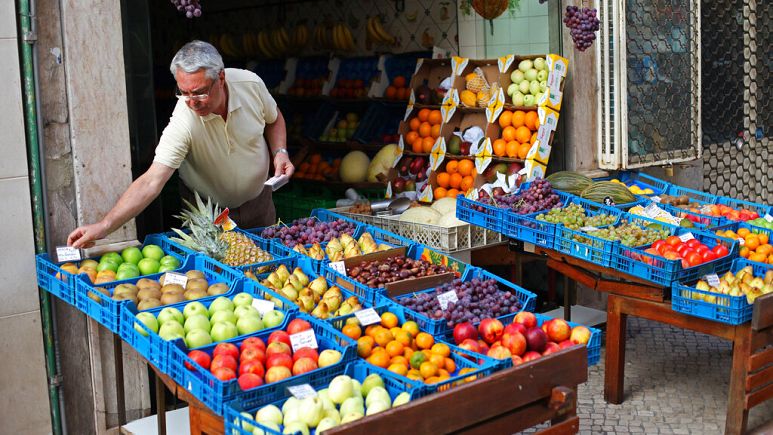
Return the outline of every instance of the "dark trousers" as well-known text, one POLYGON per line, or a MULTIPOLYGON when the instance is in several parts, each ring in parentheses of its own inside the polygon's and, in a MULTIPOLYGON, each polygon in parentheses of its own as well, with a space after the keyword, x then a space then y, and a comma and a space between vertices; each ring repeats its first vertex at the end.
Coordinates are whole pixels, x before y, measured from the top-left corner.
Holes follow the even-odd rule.
MULTIPOLYGON (((268 226, 276 224, 276 212, 272 197, 272 191, 270 187, 266 186, 258 196, 236 208, 229 208, 229 216, 241 229, 248 229, 268 226)), ((191 189, 186 186, 181 180, 179 184, 181 197, 195 205, 195 196, 191 189)), ((206 198, 201 199, 206 203, 206 198)))

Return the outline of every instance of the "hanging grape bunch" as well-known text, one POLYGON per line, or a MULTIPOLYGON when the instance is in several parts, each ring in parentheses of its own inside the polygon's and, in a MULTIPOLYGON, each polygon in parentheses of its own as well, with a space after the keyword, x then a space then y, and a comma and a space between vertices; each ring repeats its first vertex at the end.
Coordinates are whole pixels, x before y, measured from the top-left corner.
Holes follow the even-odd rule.
POLYGON ((200 17, 202 12, 201 7, 198 0, 171 0, 171 2, 176 8, 180 12, 185 12, 186 18, 200 17))
POLYGON ((576 48, 581 51, 584 51, 591 46, 596 37, 596 33, 600 27, 600 22, 597 16, 597 10, 594 8, 580 8, 577 6, 567 6, 563 22, 570 31, 571 36, 576 48))

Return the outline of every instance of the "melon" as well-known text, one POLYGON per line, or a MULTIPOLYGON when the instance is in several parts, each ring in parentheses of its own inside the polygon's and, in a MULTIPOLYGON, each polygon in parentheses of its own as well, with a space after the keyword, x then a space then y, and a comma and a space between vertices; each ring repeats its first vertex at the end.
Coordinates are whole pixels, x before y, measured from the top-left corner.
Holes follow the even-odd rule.
POLYGON ((387 174, 393 165, 396 157, 397 145, 395 144, 389 144, 380 149, 378 153, 373 158, 368 168, 367 181, 372 182, 377 182, 379 181, 377 177, 380 174, 387 174))
POLYGON ((341 162, 339 174, 342 182, 355 183, 364 182, 367 177, 367 173, 370 161, 367 155, 361 151, 352 151, 345 155, 341 162))
POLYGON ((455 214, 456 210, 456 205, 457 201, 456 198, 444 197, 434 202, 430 207, 435 210, 441 214, 441 215, 445 215, 450 213, 455 214))
POLYGON ((429 207, 423 206, 407 209, 400 217, 398 221, 425 224, 434 224, 441 218, 441 214, 429 207))
POLYGON ((458 219, 455 215, 455 210, 454 212, 445 214, 437 221, 435 225, 448 228, 460 226, 467 225, 467 222, 458 219))

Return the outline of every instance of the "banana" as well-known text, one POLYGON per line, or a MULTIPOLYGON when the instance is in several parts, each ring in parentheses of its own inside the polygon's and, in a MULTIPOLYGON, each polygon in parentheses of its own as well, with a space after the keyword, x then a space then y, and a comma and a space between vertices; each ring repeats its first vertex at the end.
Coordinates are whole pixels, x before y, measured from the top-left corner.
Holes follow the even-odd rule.
POLYGON ((347 51, 351 51, 355 49, 356 48, 356 44, 355 43, 354 38, 350 29, 348 26, 342 24, 342 30, 343 36, 345 40, 346 48, 347 51))
POLYGON ((340 30, 340 24, 335 24, 332 29, 332 36, 333 48, 340 51, 345 49, 342 38, 340 30))
POLYGON ((309 36, 309 29, 304 23, 297 28, 296 37, 296 44, 298 50, 303 49, 308 44, 309 36))
POLYGON ((395 38, 384 29, 378 17, 373 17, 373 29, 376 33, 381 41, 386 44, 391 45, 395 43, 395 38))
POLYGON ((373 28, 373 23, 375 16, 373 17, 368 18, 366 26, 366 34, 370 41, 376 43, 380 42, 380 41, 377 34, 373 28))
POLYGON ((278 31, 280 30, 276 29, 271 32, 271 36, 270 38, 272 45, 275 49, 275 51, 279 57, 283 56, 286 51, 286 46, 284 46, 278 31))
POLYGON ((219 41, 220 51, 227 57, 231 57, 231 58, 235 57, 234 53, 232 50, 228 40, 228 35, 224 33, 220 36, 219 41))
POLYGON ((314 31, 313 44, 316 49, 319 49, 324 48, 323 45, 323 40, 322 33, 323 25, 319 24, 315 27, 314 31))
POLYGON ((278 56, 271 44, 269 37, 266 30, 261 30, 258 36, 261 50, 262 50, 267 58, 272 58, 278 56))
POLYGON ((283 27, 278 30, 278 38, 284 48, 285 53, 286 52, 290 46, 290 38, 287 30, 283 27))

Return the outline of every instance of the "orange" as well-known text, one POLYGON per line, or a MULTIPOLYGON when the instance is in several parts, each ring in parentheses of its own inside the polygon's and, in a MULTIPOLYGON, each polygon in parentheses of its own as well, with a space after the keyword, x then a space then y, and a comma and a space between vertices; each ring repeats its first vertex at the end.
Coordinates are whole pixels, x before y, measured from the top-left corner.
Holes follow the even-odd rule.
POLYGON ((390 356, 391 357, 399 356, 403 354, 404 346, 400 343, 396 341, 390 341, 386 346, 386 351, 390 356))
POLYGON ((417 346, 421 349, 429 349, 434 343, 434 338, 429 334, 425 332, 421 332, 416 336, 416 340, 417 346))
POLYGON ((500 138, 495 140, 494 141, 492 145, 494 154, 497 156, 501 157, 505 155, 506 153, 506 148, 507 142, 503 139, 500 138))
POLYGON ((531 132, 528 127, 522 126, 517 129, 515 133, 515 140, 516 140, 521 143, 529 142, 531 137, 531 132))
POLYGON ((385 346, 393 340, 393 336, 389 331, 385 329, 381 329, 376 333, 374 338, 376 343, 380 346, 385 346))
POLYGON ((418 131, 420 136, 425 138, 431 136, 431 125, 427 122, 422 122, 419 127, 418 131))
POLYGON ((438 371, 438 376, 440 379, 441 380, 445 380, 451 377, 448 371, 443 368, 439 368, 438 371))
POLYGON ((767 257, 766 255, 758 253, 753 253, 749 255, 748 260, 751 261, 756 262, 760 262, 764 263, 766 261, 767 257))
POLYGON ((511 125, 515 128, 517 128, 523 126, 526 118, 526 113, 523 111, 519 110, 515 112, 514 112, 511 125))
POLYGON ((430 136, 422 138, 422 152, 425 153, 430 153, 435 143, 435 139, 430 136))
POLYGON ((403 76, 398 76, 400 75, 396 76, 395 77, 392 82, 392 85, 397 88, 402 88, 406 86, 406 78, 403 76))
POLYGON ((409 131, 404 137, 404 142, 407 144, 413 144, 413 143, 419 136, 418 132, 414 131, 409 131))
POLYGON ((513 112, 505 110, 506 111, 503 111, 499 118, 498 123, 501 128, 505 128, 511 125, 512 120, 513 116, 513 112))
POLYGON ((439 186, 445 188, 449 188, 450 176, 447 172, 441 172, 437 174, 436 181, 439 186))
POLYGON ((532 134, 530 141, 531 144, 533 144, 537 141, 537 137, 538 137, 536 132, 532 134))
POLYGON ((745 247, 748 247, 749 250, 753 251, 757 249, 760 246, 760 242, 758 237, 754 234, 750 234, 745 237, 745 247))
POLYGON ((348 324, 343 327, 342 332, 346 336, 356 340, 360 338, 362 332, 360 326, 355 324, 348 324))
POLYGON ((433 192, 434 199, 439 199, 443 198, 447 195, 447 191, 445 188, 441 187, 437 187, 433 192))
POLYGON ((507 157, 512 158, 518 158, 518 151, 520 144, 516 141, 514 140, 507 143, 506 152, 507 157))
POLYGON ((406 375, 406 377, 412 380, 421 381, 425 380, 421 377, 421 376, 420 372, 418 370, 412 369, 411 368, 406 375))
POLYGON ((440 125, 442 122, 442 114, 440 110, 432 110, 429 115, 428 118, 428 122, 433 125, 440 125))
POLYGON ((418 324, 414 321, 408 321, 403 324, 401 328, 411 334, 411 337, 415 337, 420 331, 418 324))
POLYGON ((430 378, 436 375, 438 371, 437 365, 428 361, 424 361, 426 362, 422 362, 419 368, 420 373, 425 379, 430 378))
POLYGON ((417 136, 415 140, 411 143, 411 150, 415 153, 421 153, 423 149, 423 138, 419 137, 417 133, 417 136))
POLYGON ((444 380, 437 376, 433 376, 424 380, 425 384, 435 384, 441 382, 442 380, 444 380))
POLYGON ((407 368, 409 365, 409 363, 408 359, 404 356, 402 355, 398 355, 393 357, 390 359, 390 364, 402 364, 406 366, 407 368))
POLYGON ((378 330, 382 328, 380 325, 370 325, 365 328, 365 335, 371 337, 371 338, 375 338, 375 334, 378 330))
POLYGON ((474 183, 474 177, 468 175, 464 177, 460 186, 460 191, 465 192, 469 191, 469 189, 473 187, 474 183))
POLYGON ((528 111, 525 115, 524 125, 530 129, 534 131, 538 130, 539 124, 539 120, 538 115, 536 111, 528 111))
POLYGON ((417 118, 412 118, 409 122, 409 126, 411 131, 418 131, 421 124, 421 121, 417 118))
POLYGON ((381 314, 381 325, 387 328, 393 328, 398 326, 399 320, 397 316, 393 313, 388 311, 381 314))
POLYGON ((769 244, 766 243, 761 245, 756 249, 756 253, 761 254, 768 256, 772 251, 773 253, 773 246, 769 244))
POLYGON ((532 144, 528 143, 524 143, 519 145, 518 152, 518 158, 521 159, 526 159, 528 153, 532 146, 532 144))
POLYGON ((414 353, 414 349, 412 347, 406 346, 405 345, 403 355, 406 359, 410 359, 413 353, 414 353))
POLYGON ((372 344, 373 346, 372 340, 367 340, 371 337, 362 337, 357 340, 357 351, 358 355, 362 358, 366 358, 370 356, 372 352, 372 344))
POLYGON ((444 367, 445 358, 441 355, 432 352, 429 358, 429 361, 436 365, 439 369, 440 368, 444 367))
POLYGON ((446 197, 454 198, 460 194, 460 191, 454 188, 450 189, 446 192, 446 197))
POLYGON ((450 174, 453 174, 458 172, 458 161, 454 160, 450 160, 446 165, 446 172, 450 174))
POLYGON ((450 181, 449 183, 452 188, 457 189, 460 187, 463 177, 460 172, 456 173, 455 173, 450 176, 450 181))
POLYGON ((421 122, 426 122, 428 121, 431 110, 426 108, 422 108, 418 113, 418 117, 421 122))
POLYGON ((397 94, 397 89, 393 86, 388 86, 385 92, 385 98, 390 99, 395 99, 395 98, 397 94))
POLYGON ((438 124, 434 125, 432 125, 431 130, 430 136, 436 139, 437 138, 441 135, 440 134, 441 126, 438 124))
POLYGON ((773 254, 772 254, 768 257, 767 262, 769 264, 773 264, 773 254))
POLYGON ((769 235, 764 233, 761 233, 757 235, 761 244, 768 244, 769 242, 769 235))
MULTIPOLYGON (((459 371, 458 375, 463 375, 467 373, 473 372, 478 369, 470 367, 465 367, 467 368, 463 368, 459 371)), ((468 377, 463 381, 467 382, 475 381, 476 377, 477 376, 473 375, 468 377)))
POLYGON ((744 258, 749 258, 750 253, 751 253, 748 247, 744 246, 742 246, 739 251, 739 255, 744 258))
POLYGON ((387 370, 388 370, 402 376, 406 375, 408 370, 406 366, 402 364, 397 363, 393 363, 388 366, 387 370))
POLYGON ((458 164, 458 171, 462 176, 466 176, 471 175, 473 170, 474 170, 474 163, 470 160, 460 160, 458 164))
POLYGON ((444 363, 444 367, 446 371, 450 373, 454 373, 456 370, 456 365, 453 359, 449 358, 445 358, 444 363))
POLYGON ((739 228, 738 232, 737 230, 737 235, 744 238, 750 234, 751 233, 749 229, 745 228, 739 228))
POLYGON ((508 142, 515 140, 516 136, 516 130, 514 127, 510 126, 503 129, 501 138, 508 142))
POLYGON ((389 367, 389 356, 386 352, 382 351, 383 352, 376 352, 372 353, 370 357, 366 358, 368 362, 378 367, 385 368, 389 367))
POLYGON ((398 327, 399 331, 393 332, 393 335, 396 341, 400 342, 403 346, 410 346, 412 342, 412 338, 410 334, 406 331, 398 327))
POLYGON ((448 345, 443 343, 436 343, 431 347, 431 351, 436 354, 440 355, 444 357, 449 357, 450 355, 450 349, 448 345))

